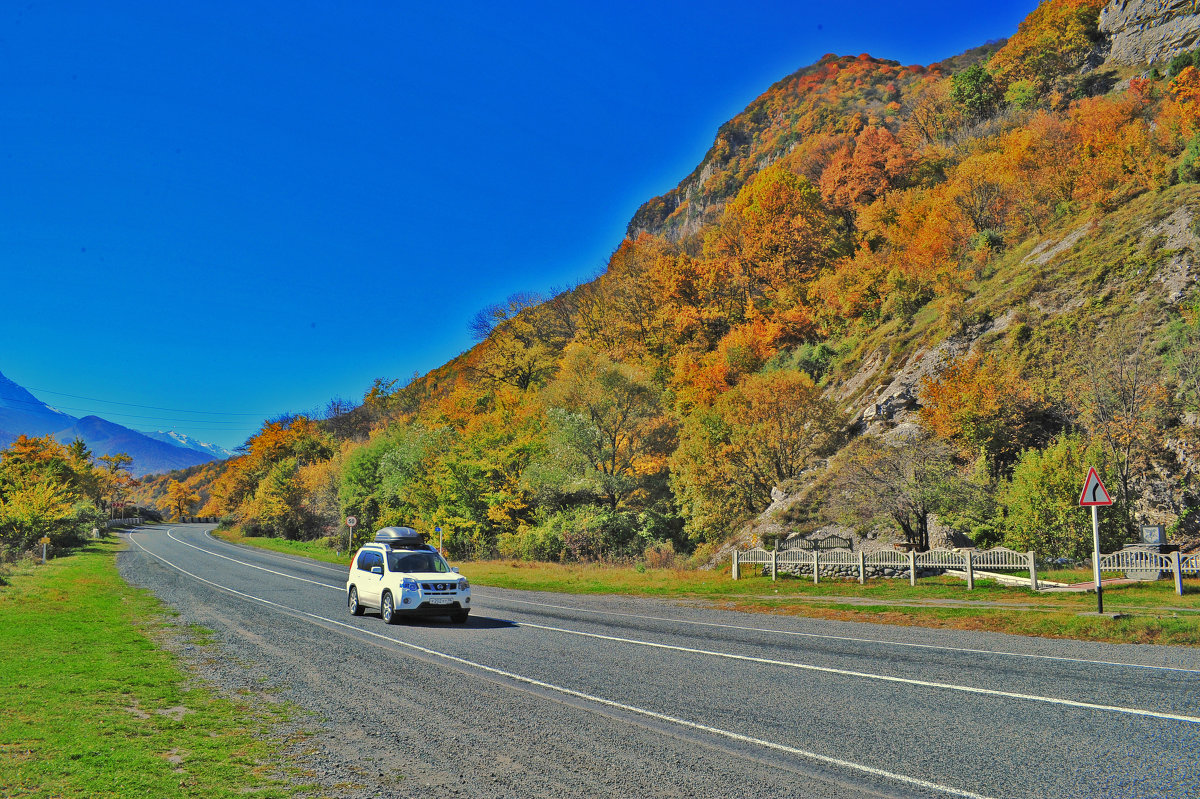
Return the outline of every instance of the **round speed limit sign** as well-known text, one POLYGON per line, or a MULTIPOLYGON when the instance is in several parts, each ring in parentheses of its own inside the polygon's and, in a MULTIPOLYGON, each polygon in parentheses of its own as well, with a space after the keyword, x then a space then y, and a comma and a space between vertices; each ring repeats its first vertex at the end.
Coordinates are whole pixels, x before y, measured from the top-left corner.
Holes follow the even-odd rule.
POLYGON ((349 516, 351 517, 347 517, 346 522, 347 526, 352 527, 356 526, 357 522, 357 518, 353 516, 349 516))

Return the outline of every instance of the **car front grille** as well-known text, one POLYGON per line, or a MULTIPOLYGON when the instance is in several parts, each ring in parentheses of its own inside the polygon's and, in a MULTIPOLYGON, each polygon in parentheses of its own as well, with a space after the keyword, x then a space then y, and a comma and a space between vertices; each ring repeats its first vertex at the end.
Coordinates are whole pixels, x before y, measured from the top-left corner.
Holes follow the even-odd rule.
POLYGON ((457 583, 451 582, 439 582, 435 583, 429 582, 424 582, 420 585, 424 594, 443 594, 452 595, 456 593, 457 587, 457 583))

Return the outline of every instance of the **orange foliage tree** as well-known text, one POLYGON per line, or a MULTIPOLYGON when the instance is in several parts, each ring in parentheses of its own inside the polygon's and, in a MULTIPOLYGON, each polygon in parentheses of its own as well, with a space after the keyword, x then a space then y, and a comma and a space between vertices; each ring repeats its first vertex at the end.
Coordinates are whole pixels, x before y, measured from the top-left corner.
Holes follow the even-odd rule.
POLYGON ((1034 395, 1015 367, 992 354, 977 353, 954 363, 936 378, 927 379, 922 383, 920 417, 923 425, 933 433, 957 444, 965 457, 985 457, 993 476, 1002 476, 1010 472, 1022 450, 1045 442, 1053 431, 1049 405, 1034 395))

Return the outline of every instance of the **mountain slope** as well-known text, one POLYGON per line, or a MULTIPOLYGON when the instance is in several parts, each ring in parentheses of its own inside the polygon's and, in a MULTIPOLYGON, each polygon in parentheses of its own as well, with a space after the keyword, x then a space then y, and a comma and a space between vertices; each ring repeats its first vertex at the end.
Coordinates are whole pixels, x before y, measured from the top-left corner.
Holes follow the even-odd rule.
POLYGON ((138 476, 184 468, 213 460, 213 456, 183 447, 155 440, 138 432, 95 416, 86 416, 69 427, 53 432, 59 442, 70 442, 77 437, 83 439, 96 456, 127 453, 134 458, 129 470, 133 475, 138 476))
POLYGON ((0 374, 0 444, 5 444, 20 434, 39 436, 54 432, 77 422, 76 418, 51 408, 15 382, 0 374))
POLYGON ((51 408, 15 382, 0 374, 0 446, 5 446, 20 435, 34 437, 53 435, 60 443, 67 444, 80 437, 97 456, 124 453, 134 457, 130 472, 136 476, 187 467, 226 457, 228 453, 218 447, 213 450, 199 449, 174 439, 162 441, 95 416, 80 419, 51 408))

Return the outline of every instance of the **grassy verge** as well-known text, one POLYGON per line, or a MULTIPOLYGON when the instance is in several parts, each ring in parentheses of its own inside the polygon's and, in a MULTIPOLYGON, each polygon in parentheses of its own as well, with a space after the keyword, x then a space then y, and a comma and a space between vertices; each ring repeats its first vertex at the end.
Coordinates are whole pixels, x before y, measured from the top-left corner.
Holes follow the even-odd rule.
POLYGON ((339 553, 325 545, 324 541, 296 541, 278 538, 244 536, 240 531, 230 530, 213 530, 213 535, 229 542, 253 546, 281 553, 306 557, 320 561, 342 565, 348 568, 352 554, 343 550, 339 553))
MULTIPOLYGON (((190 685, 175 656, 156 644, 156 637, 181 634, 152 595, 129 587, 117 573, 114 554, 120 545, 108 540, 42 566, 24 565, 0 584, 0 784, 6 797, 187 797, 290 796, 296 791, 275 774, 282 745, 269 731, 291 711, 222 699, 204 687, 190 685)), ((192 645, 206 645, 193 631, 190 635, 192 645)))
MULTIPOLYGON (((696 601, 746 611, 918 626, 996 631, 1017 634, 1117 642, 1200 646, 1200 580, 1185 580, 1185 595, 1176 596, 1171 580, 1105 587, 1105 610, 1128 614, 1118 619, 1079 616, 1096 608, 1094 593, 1040 593, 979 578, 971 592, 963 580, 950 577, 923 578, 912 588, 905 579, 874 579, 861 586, 855 581, 824 579, 815 586, 810 579, 781 578, 773 583, 769 576, 746 576, 734 582, 728 570, 637 569, 629 566, 491 561, 477 561, 459 564, 474 585, 537 591, 588 594, 621 594, 696 601)), ((324 546, 264 538, 242 538, 222 531, 221 538, 294 554, 308 554, 324 561, 345 564, 348 558, 338 557, 324 546)), ((1047 572, 1041 576, 1063 582, 1082 582, 1090 579, 1090 572, 1047 572)))

